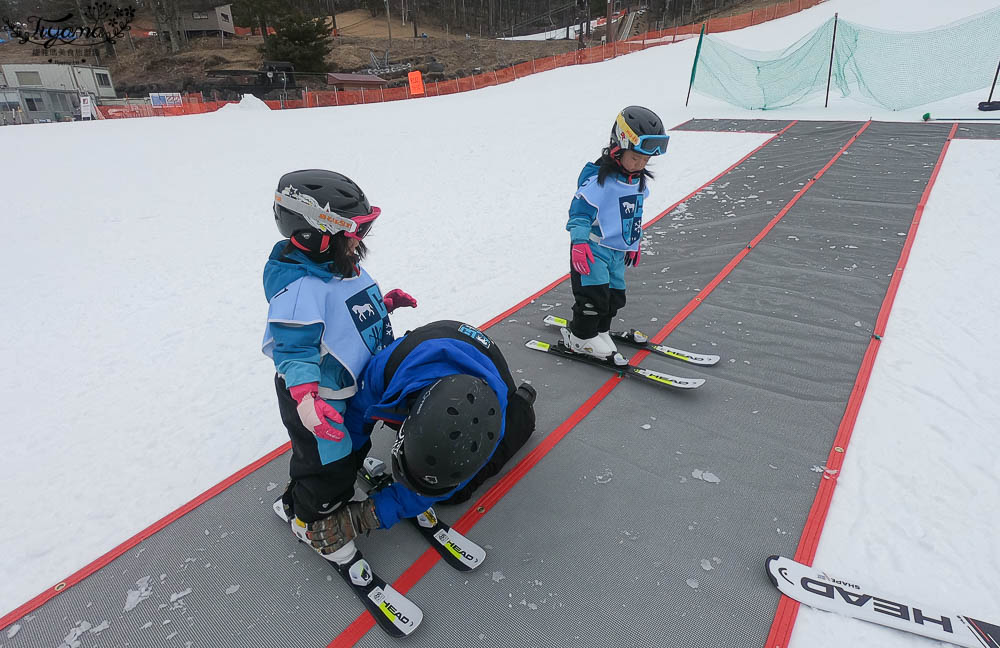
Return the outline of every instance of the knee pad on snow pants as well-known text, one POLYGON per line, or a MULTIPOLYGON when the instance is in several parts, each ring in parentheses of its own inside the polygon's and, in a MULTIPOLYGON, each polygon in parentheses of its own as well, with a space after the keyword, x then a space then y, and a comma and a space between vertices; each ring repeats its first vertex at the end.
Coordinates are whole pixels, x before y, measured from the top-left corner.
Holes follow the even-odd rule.
POLYGON ((296 410, 297 405, 289 393, 283 379, 276 375, 275 382, 281 418, 288 431, 292 446, 289 468, 291 481, 283 497, 284 503, 291 506, 293 514, 306 523, 313 522, 326 517, 342 504, 353 498, 356 475, 371 448, 371 441, 341 459, 325 464, 321 461, 313 433, 302 425, 296 410))
POLYGON ((535 416, 533 405, 536 395, 535 389, 526 383, 522 383, 508 400, 505 422, 505 432, 503 438, 489 461, 464 487, 442 503, 449 505, 458 504, 468 500, 475 490, 488 479, 496 475, 510 459, 527 441, 535 429, 535 416))
POLYGON ((581 274, 571 270, 571 281, 575 302, 572 309, 574 315, 569 327, 573 334, 582 339, 588 339, 595 336, 600 332, 608 331, 613 318, 626 302, 626 293, 624 289, 612 289, 609 284, 603 284, 584 286, 581 281, 581 274))

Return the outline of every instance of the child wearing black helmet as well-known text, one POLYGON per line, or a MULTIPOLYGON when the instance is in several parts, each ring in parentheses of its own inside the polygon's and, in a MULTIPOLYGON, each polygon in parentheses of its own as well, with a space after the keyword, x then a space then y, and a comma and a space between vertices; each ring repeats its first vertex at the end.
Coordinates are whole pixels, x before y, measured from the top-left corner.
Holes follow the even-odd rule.
POLYGON ((303 540, 310 525, 330 516, 334 508, 353 495, 354 476, 370 445, 367 438, 352 438, 343 422, 347 399, 356 393, 361 373, 373 355, 395 340, 388 314, 400 306, 416 307, 416 300, 398 288, 383 295, 374 279, 360 265, 367 251, 364 240, 381 211, 371 205, 358 185, 342 174, 316 169, 290 172, 280 178, 274 198, 273 211, 276 224, 284 239, 275 244, 265 267, 263 279, 269 309, 262 349, 274 362, 279 411, 294 448, 290 460, 291 481, 287 495, 293 532, 303 540))
POLYGON ((578 187, 570 206, 567 227, 571 240, 571 283, 574 296, 573 317, 568 328, 562 329, 562 343, 572 351, 593 356, 621 366, 628 361, 619 354, 609 332, 612 319, 626 303, 624 268, 639 264, 641 251, 643 202, 648 196, 647 180, 654 176, 645 168, 651 156, 664 154, 669 138, 660 119, 652 110, 639 106, 628 106, 618 114, 612 128, 609 145, 598 160, 585 166, 578 179, 578 187))

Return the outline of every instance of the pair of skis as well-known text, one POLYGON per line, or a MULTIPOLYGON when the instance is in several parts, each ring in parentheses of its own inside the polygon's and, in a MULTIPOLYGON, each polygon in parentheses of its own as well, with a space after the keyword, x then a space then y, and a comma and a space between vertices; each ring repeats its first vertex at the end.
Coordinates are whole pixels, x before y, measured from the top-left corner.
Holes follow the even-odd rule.
MULTIPOLYGON (((423 612, 418 606, 376 574, 359 549, 348 562, 343 564, 327 561, 351 588, 382 630, 391 636, 396 638, 408 636, 418 628, 423 618, 423 612)), ((449 565, 460 571, 472 571, 485 561, 486 553, 482 547, 469 540, 439 519, 432 508, 410 520, 421 534, 449 565)), ((370 492, 391 484, 391 475, 385 474, 385 463, 375 458, 368 457, 358 475, 370 492)), ((288 524, 289 520, 280 497, 274 504, 274 512, 288 524)))
MULTIPOLYGON (((686 390, 699 388, 706 380, 699 378, 685 378, 645 368, 628 365, 616 365, 610 360, 605 361, 597 358, 572 351, 561 341, 553 344, 537 340, 531 340, 525 344, 529 348, 616 372, 621 375, 645 381, 661 387, 686 390)), ((717 364, 720 359, 718 355, 701 354, 650 342, 648 336, 634 328, 627 331, 610 331, 611 337, 616 343, 664 357, 699 366, 711 366, 717 364)), ((559 316, 548 315, 543 320, 544 325, 565 328, 569 325, 568 320, 559 316)))

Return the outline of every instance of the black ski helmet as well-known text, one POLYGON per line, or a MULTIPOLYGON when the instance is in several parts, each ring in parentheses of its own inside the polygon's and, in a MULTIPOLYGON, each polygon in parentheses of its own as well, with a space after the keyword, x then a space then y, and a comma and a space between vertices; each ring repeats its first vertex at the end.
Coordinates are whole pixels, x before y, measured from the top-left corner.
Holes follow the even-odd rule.
POLYGON ((419 392, 398 432, 391 459, 394 479, 416 493, 432 497, 446 494, 476 474, 486 463, 500 440, 503 413, 495 392, 484 380, 470 375, 458 374, 442 378, 419 392))
POLYGON ((357 184, 343 174, 321 169, 292 171, 279 178, 273 206, 274 218, 279 231, 283 237, 295 240, 300 246, 315 252, 325 251, 329 244, 330 237, 342 231, 350 231, 358 227, 349 220, 353 217, 368 215, 372 210, 364 193, 357 184))
POLYGON ((665 152, 669 138, 666 134, 662 120, 650 109, 639 106, 628 106, 618 114, 611 130, 609 150, 612 156, 617 157, 623 150, 634 150, 644 155, 658 155, 665 152))

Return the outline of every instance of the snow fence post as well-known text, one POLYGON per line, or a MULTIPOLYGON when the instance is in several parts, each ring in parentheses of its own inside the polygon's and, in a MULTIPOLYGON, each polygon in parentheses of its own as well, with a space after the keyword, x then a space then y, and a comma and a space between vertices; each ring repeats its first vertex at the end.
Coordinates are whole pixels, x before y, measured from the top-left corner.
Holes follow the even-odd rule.
POLYGON ((699 39, 696 50, 689 87, 685 104, 687 107, 689 100, 696 74, 697 65, 705 32, 706 23, 703 23, 699 37, 699 39))

